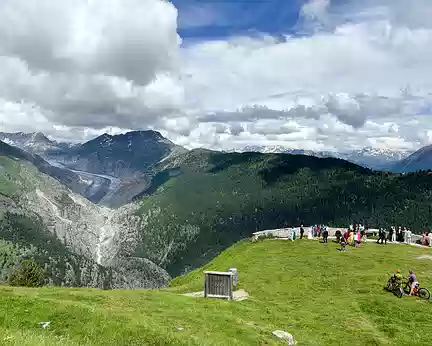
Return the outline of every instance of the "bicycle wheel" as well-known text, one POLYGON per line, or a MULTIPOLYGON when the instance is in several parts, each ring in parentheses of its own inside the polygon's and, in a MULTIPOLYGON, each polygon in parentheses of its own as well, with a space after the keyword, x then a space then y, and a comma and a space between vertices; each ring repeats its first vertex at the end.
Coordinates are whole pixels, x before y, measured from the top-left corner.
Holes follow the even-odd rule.
POLYGON ((423 299, 429 300, 430 298, 430 291, 428 289, 424 288, 420 288, 418 291, 418 296, 423 299))
POLYGON ((398 298, 402 298, 403 294, 404 296, 404 291, 402 287, 400 286, 396 288, 393 292, 398 298))
POLYGON ((406 282, 402 284, 403 289, 406 294, 409 294, 411 292, 411 288, 408 282, 406 282))

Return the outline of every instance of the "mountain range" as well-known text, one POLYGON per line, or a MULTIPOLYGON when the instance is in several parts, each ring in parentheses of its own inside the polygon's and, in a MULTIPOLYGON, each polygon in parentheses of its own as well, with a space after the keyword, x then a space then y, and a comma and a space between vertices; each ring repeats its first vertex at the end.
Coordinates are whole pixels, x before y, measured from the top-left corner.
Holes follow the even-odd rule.
POLYGON ((243 153, 225 153, 203 149, 187 150, 174 144, 155 131, 136 131, 114 136, 105 134, 85 143, 73 145, 51 141, 42 134, 1 134, 0 149, 0 255, 7 259, 0 268, 0 281, 5 280, 17 263, 26 258, 32 258, 44 266, 50 283, 56 285, 113 288, 154 288, 166 286, 170 278, 194 269, 206 263, 235 242, 258 230, 298 224, 324 223, 337 226, 351 223, 355 220, 374 227, 385 227, 390 224, 405 225, 418 232, 428 229, 432 218, 432 175, 424 172, 403 175, 377 171, 334 157, 316 157, 309 152, 295 151, 290 154, 260 153, 250 149, 243 153))
POLYGON ((75 144, 63 143, 49 140, 43 133, 0 133, 0 140, 6 143, 17 147, 34 155, 40 155, 44 160, 44 164, 49 163, 52 171, 64 172, 65 177, 59 174, 56 178, 74 191, 89 199, 90 201, 112 207, 118 207, 132 200, 134 196, 147 188, 152 178, 154 166, 162 160, 186 152, 186 149, 176 145, 162 136, 158 131, 135 131, 122 135, 113 135, 105 134, 82 144, 75 144))
POLYGON ((428 170, 432 169, 432 145, 424 147, 395 164, 392 168, 393 171, 401 173, 410 172, 415 172, 421 170, 428 170))
POLYGON ((305 155, 319 157, 321 158, 332 157, 346 160, 365 167, 377 170, 384 170, 393 171, 395 165, 413 153, 413 151, 401 150, 382 149, 367 147, 360 150, 354 150, 342 152, 330 151, 318 151, 299 149, 293 149, 280 146, 248 146, 238 150, 230 150, 227 152, 250 152, 273 153, 282 153, 298 155, 305 155))

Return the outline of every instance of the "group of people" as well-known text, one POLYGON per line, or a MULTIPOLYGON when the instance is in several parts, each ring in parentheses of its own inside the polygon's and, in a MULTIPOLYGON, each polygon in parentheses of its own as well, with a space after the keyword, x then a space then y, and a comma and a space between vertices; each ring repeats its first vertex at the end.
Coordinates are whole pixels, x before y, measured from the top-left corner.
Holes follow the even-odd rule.
POLYGON ((397 230, 395 226, 391 226, 388 231, 384 228, 380 228, 379 230, 378 239, 377 243, 381 242, 381 244, 385 243, 386 244, 388 240, 394 243, 397 242, 405 242, 409 244, 411 244, 412 238, 412 234, 411 230, 404 227, 399 226, 397 230))
MULTIPOLYGON (((408 244, 412 244, 412 238, 413 234, 411 230, 405 227, 398 226, 397 230, 395 226, 392 226, 387 230, 384 228, 379 229, 378 238, 377 243, 386 244, 387 240, 393 243, 402 242, 408 244)), ((430 232, 424 232, 421 242, 422 245, 432 247, 432 231, 430 232)))
MULTIPOLYGON (((360 247, 361 243, 366 241, 367 237, 365 231, 365 227, 360 223, 358 224, 351 224, 344 234, 340 231, 336 231, 335 235, 336 237, 336 241, 342 245, 341 251, 346 251, 346 246, 351 246, 360 247)), ((379 228, 377 243, 385 244, 389 241, 394 243, 399 242, 410 244, 412 243, 412 238, 413 234, 410 229, 400 226, 397 229, 394 225, 387 229, 383 228, 379 228)), ((329 232, 327 226, 319 224, 316 224, 309 228, 308 239, 323 238, 323 243, 328 243, 329 232)), ((432 247, 432 231, 430 232, 425 232, 421 241, 422 245, 432 247)), ((302 239, 305 231, 303 225, 300 226, 300 239, 302 239)))
POLYGON ((327 226, 319 224, 314 224, 316 225, 312 226, 312 236, 320 238, 326 231, 327 233, 327 226))
MULTIPOLYGON (((324 243, 328 243, 329 232, 327 226, 318 224, 316 224, 310 228, 308 235, 308 239, 320 238, 322 235, 324 242, 324 243)), ((300 230, 300 239, 302 239, 304 234, 304 229, 303 225, 301 225, 300 230)))
POLYGON ((365 232, 364 226, 360 224, 352 224, 343 235, 340 231, 336 231, 335 235, 337 241, 341 246, 341 251, 347 251, 347 246, 353 246, 359 249, 361 242, 365 242, 367 238, 365 232))

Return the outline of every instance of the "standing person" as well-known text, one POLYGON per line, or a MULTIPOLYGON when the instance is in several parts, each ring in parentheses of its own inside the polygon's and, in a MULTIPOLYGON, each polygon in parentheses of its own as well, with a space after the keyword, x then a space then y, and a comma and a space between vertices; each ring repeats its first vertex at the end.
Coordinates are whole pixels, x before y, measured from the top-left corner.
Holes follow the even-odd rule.
POLYGON ((407 244, 411 244, 412 237, 412 233, 409 228, 408 230, 407 228, 406 233, 407 244))
POLYGON ((328 241, 328 231, 326 226, 323 226, 323 232, 322 232, 324 243, 326 243, 327 245, 328 241))
POLYGON ((394 232, 393 227, 390 227, 389 232, 389 241, 393 241, 393 236, 394 232))
POLYGON ((411 288, 409 296, 412 296, 413 291, 416 286, 418 285, 418 281, 416 277, 416 274, 411 270, 409 270, 410 275, 408 277, 409 283, 411 288))
POLYGON ((309 227, 308 234, 308 238, 309 240, 313 240, 313 231, 314 227, 312 226, 313 227, 309 227))
POLYGON ((300 228, 300 239, 303 239, 304 231, 303 225, 301 225, 300 228))
POLYGON ((432 231, 430 231, 428 235, 429 243, 429 247, 432 247, 432 231))
POLYGON ((403 239, 405 244, 409 243, 408 242, 408 238, 407 229, 405 226, 403 229, 403 239))
POLYGON ((378 234, 378 239, 376 243, 379 244, 379 243, 382 238, 382 228, 380 228, 378 234))
POLYGON ((349 235, 349 245, 352 246, 354 245, 354 231, 351 231, 349 235))
POLYGON ((347 230, 344 234, 343 236, 345 240, 346 243, 348 243, 349 235, 349 231, 347 230))
POLYGON ((403 239, 402 228, 399 226, 398 230, 397 239, 398 242, 403 242, 403 239))
POLYGON ((355 236, 355 247, 358 248, 360 247, 360 244, 362 236, 360 230, 357 230, 357 232, 355 236))
POLYGON ((394 244, 396 241, 396 231, 395 226, 392 226, 391 228, 392 232, 392 236, 391 240, 394 244))
POLYGON ((385 229, 381 228, 379 232, 379 238, 377 242, 378 244, 380 240, 382 245, 383 243, 384 245, 384 241, 386 245, 387 244, 386 233, 385 229))
POLYGON ((317 229, 318 231, 318 238, 322 237, 321 236, 322 230, 322 225, 318 225, 317 229))

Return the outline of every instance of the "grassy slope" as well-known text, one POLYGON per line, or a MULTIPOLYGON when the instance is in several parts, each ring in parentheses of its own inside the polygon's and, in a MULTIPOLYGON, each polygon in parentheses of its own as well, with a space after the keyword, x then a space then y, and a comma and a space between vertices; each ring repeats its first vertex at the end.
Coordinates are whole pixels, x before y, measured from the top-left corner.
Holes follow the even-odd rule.
POLYGON ((164 184, 151 196, 142 200, 140 214, 146 216, 146 225, 141 231, 142 238, 135 255, 147 258, 163 266, 175 277, 187 270, 199 268, 232 244, 258 230, 303 224, 323 223, 336 226, 345 225, 358 221, 371 227, 386 227, 391 224, 407 226, 418 232, 429 226, 432 219, 432 174, 404 176, 372 172, 345 161, 296 155, 230 154, 196 151, 188 153, 186 161, 169 167, 183 172, 164 184))
POLYGON ((347 253, 337 252, 335 243, 326 245, 308 241, 287 242, 271 240, 257 243, 242 242, 229 249, 203 269, 227 270, 230 266, 239 268, 241 284, 251 295, 249 301, 231 302, 188 298, 176 294, 202 289, 202 270, 193 272, 174 281, 171 288, 164 292, 77 290, 55 288, 25 289, 0 288, 0 343, 16 345, 178 345, 277 345, 270 332, 278 329, 287 330, 295 336, 301 345, 429 345, 432 323, 432 303, 406 297, 400 299, 382 290, 388 273, 399 267, 405 271, 410 267, 415 268, 421 283, 432 288, 432 261, 415 259, 423 254, 432 255, 430 250, 399 245, 383 246, 368 244, 359 249, 352 249, 347 253), (40 321, 53 321, 50 330, 43 330, 38 327, 40 321), (2 341, 10 336, 12 341, 2 341))

